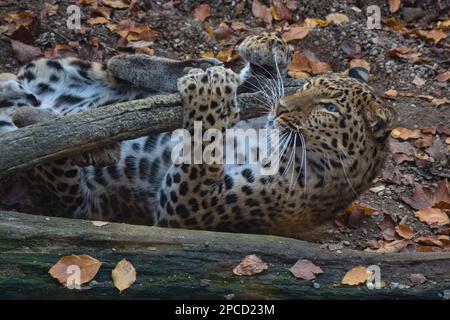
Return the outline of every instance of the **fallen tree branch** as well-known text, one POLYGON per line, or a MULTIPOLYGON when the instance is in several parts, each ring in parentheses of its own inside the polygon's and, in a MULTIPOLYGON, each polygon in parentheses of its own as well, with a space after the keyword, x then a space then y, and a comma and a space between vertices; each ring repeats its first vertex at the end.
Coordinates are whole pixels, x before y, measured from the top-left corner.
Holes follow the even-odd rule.
POLYGON ((226 296, 243 299, 395 299, 403 298, 439 299, 444 291, 450 289, 450 253, 408 253, 380 254, 348 250, 337 253, 322 249, 316 244, 293 239, 270 236, 238 234, 162 228, 111 223, 98 228, 88 221, 38 216, 0 211, 0 295, 1 299, 48 298, 68 299, 117 298, 132 299, 141 298, 174 299, 222 299, 226 296), (62 256, 72 254, 89 254, 104 263, 89 290, 68 290, 48 275, 48 271, 62 256), (341 280, 347 271, 358 265, 379 265, 381 272, 381 280, 386 284, 385 288, 370 290, 364 284, 357 286, 340 285, 341 280), (111 271, 122 258, 128 259, 135 267, 138 275, 136 283, 119 296, 111 281, 111 271), (299 259, 308 259, 325 271, 316 280, 321 288, 314 287, 311 281, 295 279, 288 270, 299 259), (251 276, 235 276, 232 271, 245 255, 256 254, 270 265, 263 274, 251 276), (408 276, 413 273, 421 273, 429 280, 420 286, 403 289, 389 287, 392 282, 409 285, 408 276))
MULTIPOLYGON (((56 120, 44 122, 0 135, 0 179, 10 176, 48 161, 85 152, 90 150, 109 145, 115 142, 161 132, 171 131, 180 127, 182 118, 182 110, 180 94, 170 94, 150 97, 149 98, 110 105, 69 116, 56 120)), ((245 119, 261 115, 262 110, 260 101, 264 99, 261 93, 247 93, 237 96, 241 107, 241 118, 245 119)), ((287 93, 296 90, 304 83, 300 80, 285 80, 285 89, 287 93)))

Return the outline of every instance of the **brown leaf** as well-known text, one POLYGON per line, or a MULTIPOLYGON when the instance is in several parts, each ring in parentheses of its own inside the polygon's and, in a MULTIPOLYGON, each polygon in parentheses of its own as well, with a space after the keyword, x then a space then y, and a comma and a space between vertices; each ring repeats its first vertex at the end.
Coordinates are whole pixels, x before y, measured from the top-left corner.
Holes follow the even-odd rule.
POLYGON ((199 6, 194 9, 193 14, 194 18, 195 18, 201 22, 204 22, 206 18, 208 18, 211 14, 211 9, 209 5, 207 4, 200 4, 199 6))
POLYGON ((417 273, 415 274, 410 274, 408 277, 409 281, 415 286, 420 285, 426 282, 427 280, 427 279, 423 274, 417 273))
POLYGON ((416 75, 412 82, 412 83, 418 87, 423 87, 421 86, 425 85, 426 81, 418 76, 416 75))
POLYGON ((110 20, 111 18, 112 8, 108 7, 100 6, 96 6, 94 7, 90 7, 89 9, 92 13, 97 14, 104 17, 106 19, 110 20))
POLYGON ((34 36, 38 34, 39 28, 39 24, 37 15, 35 13, 27 11, 22 12, 14 13, 7 13, 1 18, 8 23, 7 27, 8 27, 7 31, 4 33, 8 36, 16 40, 26 43, 31 43, 34 36))
POLYGON ((393 99, 397 97, 398 95, 398 91, 392 88, 388 90, 383 93, 382 97, 388 99, 393 99))
POLYGON ((299 259, 295 264, 295 265, 290 268, 289 271, 297 278, 308 280, 312 280, 316 278, 316 274, 320 274, 324 271, 319 267, 314 264, 310 261, 305 259, 299 259))
POLYGON ((415 32, 418 36, 427 40, 430 40, 434 42, 435 45, 443 39, 447 38, 447 34, 444 31, 440 30, 433 30, 429 31, 425 30, 416 30, 415 32))
POLYGON ((439 247, 443 246, 443 242, 438 239, 434 237, 428 236, 421 236, 417 238, 414 241, 418 243, 434 246, 439 246, 439 247))
POLYGON ((285 1, 279 0, 273 0, 272 3, 271 9, 273 18, 278 21, 289 21, 293 19, 292 14, 290 10, 285 3, 285 1))
POLYGON ((87 20, 87 23, 91 25, 105 24, 109 21, 106 18, 102 17, 94 17, 96 18, 91 18, 87 20))
POLYGON ((248 30, 249 28, 249 26, 244 23, 243 23, 239 21, 232 21, 231 23, 231 27, 232 29, 237 31, 244 30, 248 30))
POLYGON ((44 52, 44 56, 47 58, 62 57, 75 57, 78 55, 77 54, 71 46, 63 44, 59 44, 54 47, 49 49, 44 52))
POLYGON ((400 252, 406 248, 410 243, 410 241, 407 241, 402 239, 400 240, 390 241, 388 242, 382 241, 381 246, 377 249, 373 249, 367 248, 363 251, 382 253, 396 253, 400 252))
POLYGON ((450 220, 448 216, 443 210, 436 208, 423 208, 425 209, 421 209, 415 213, 415 216, 421 221, 426 223, 431 226, 443 226, 449 224, 450 224, 450 220))
POLYGON ((440 136, 435 136, 435 137, 432 141, 432 145, 428 148, 426 150, 427 153, 436 160, 439 161, 443 161, 447 157, 448 151, 447 153, 447 148, 446 146, 439 137, 440 136))
POLYGON ((398 11, 400 9, 401 1, 402 0, 389 0, 389 9, 390 13, 394 13, 398 11))
POLYGON ((391 17, 387 19, 382 19, 383 23, 387 25, 387 26, 393 30, 398 31, 404 31, 405 29, 404 25, 403 25, 399 22, 398 21, 395 17, 391 17))
POLYGON ((45 2, 44 3, 44 8, 42 13, 46 16, 48 16, 48 17, 56 15, 59 8, 59 5, 57 4, 52 4, 45 2))
POLYGON ((367 205, 360 202, 354 202, 345 208, 345 212, 348 214, 351 214, 359 210, 363 212, 365 216, 372 216, 376 211, 377 210, 367 205))
POLYGON ((130 4, 123 0, 101 0, 102 3, 107 6, 111 7, 115 9, 125 9, 129 7, 130 5, 130 4))
POLYGON ((94 278, 98 271, 102 263, 96 259, 88 255, 82 254, 84 255, 77 255, 65 256, 60 259, 55 265, 53 265, 49 271, 50 275, 64 285, 71 285, 71 283, 67 283, 68 278, 74 273, 71 270, 74 266, 79 268, 80 272, 80 279, 77 279, 81 282, 75 284, 80 285, 86 283, 90 281, 94 278))
POLYGON ((19 41, 16 41, 11 39, 11 45, 16 57, 23 63, 26 63, 37 58, 42 56, 43 54, 40 48, 25 44, 19 41))
POLYGON ((399 236, 405 239, 409 239, 408 240, 413 238, 414 234, 413 230, 408 226, 406 224, 402 224, 402 223, 395 227, 395 230, 399 236))
POLYGON ((426 208, 433 207, 441 203, 450 203, 450 192, 446 180, 441 180, 438 184, 434 192, 427 188, 425 188, 421 185, 417 183, 413 183, 413 194, 409 197, 402 197, 402 200, 413 208, 417 210, 426 208))
POLYGON ((132 264, 128 261, 126 259, 122 259, 116 266, 112 271, 112 276, 113 282, 115 286, 119 291, 119 293, 128 288, 136 281, 136 270, 132 264))
POLYGON ((438 74, 436 77, 436 80, 440 82, 445 82, 450 80, 450 71, 446 71, 446 72, 438 74))
POLYGON ((394 140, 390 139, 388 143, 389 151, 392 153, 402 153, 408 155, 414 155, 416 151, 416 149, 408 142, 401 142, 394 140))
POLYGON ((446 104, 450 104, 450 99, 449 99, 445 97, 443 98, 433 98, 431 101, 431 103, 437 106, 443 105, 446 104))
POLYGON ((256 18, 260 19, 266 23, 267 24, 271 24, 273 19, 272 14, 270 8, 269 8, 257 0, 253 0, 252 5, 252 13, 256 18))
POLYGON ((245 8, 245 5, 246 1, 244 0, 240 2, 236 5, 235 11, 235 15, 236 17, 242 14, 245 8))
POLYGON ((336 24, 341 24, 349 22, 349 19, 345 14, 341 13, 332 13, 326 16, 326 20, 329 22, 332 22, 336 24))
POLYGON ((311 29, 306 27, 299 26, 295 26, 288 31, 282 34, 283 39, 288 42, 295 40, 299 40, 305 38, 308 34, 311 29))
POLYGON ((392 241, 396 239, 395 232, 395 224, 392 219, 390 215, 384 215, 383 220, 378 223, 378 227, 380 228, 383 238, 388 241, 392 241))
POLYGON ((407 140, 420 138, 420 131, 418 130, 411 130, 406 128, 398 127, 391 131, 391 136, 396 139, 407 140))
POLYGON ((222 22, 221 22, 218 28, 215 29, 213 33, 214 33, 214 37, 219 41, 224 40, 230 37, 231 33, 231 29, 226 23, 222 22))
POLYGON ((357 266, 348 271, 340 283, 352 286, 360 284, 367 281, 370 278, 371 274, 366 267, 362 266, 357 266))
POLYGON ((237 275, 247 275, 249 276, 257 274, 262 272, 268 268, 268 265, 257 256, 255 255, 248 255, 233 269, 233 273, 237 275))

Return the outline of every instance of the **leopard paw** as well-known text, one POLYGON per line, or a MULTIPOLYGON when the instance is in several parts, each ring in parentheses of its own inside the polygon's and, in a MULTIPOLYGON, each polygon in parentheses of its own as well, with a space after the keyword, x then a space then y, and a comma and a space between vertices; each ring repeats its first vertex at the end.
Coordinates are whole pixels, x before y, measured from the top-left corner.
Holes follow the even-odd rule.
POLYGON ((183 98, 184 114, 184 126, 191 128, 194 121, 203 121, 203 129, 214 128, 221 130, 228 128, 238 121, 238 109, 236 101, 236 94, 237 88, 240 83, 239 77, 231 70, 219 66, 215 66, 207 69, 206 71, 201 69, 191 69, 188 74, 180 78, 178 82, 178 88, 183 98))
POLYGON ((242 58, 257 68, 259 67, 268 70, 270 73, 277 72, 277 68, 283 75, 286 71, 288 66, 292 59, 293 50, 291 46, 276 33, 271 33, 265 32, 261 34, 247 37, 238 47, 238 51, 242 58))

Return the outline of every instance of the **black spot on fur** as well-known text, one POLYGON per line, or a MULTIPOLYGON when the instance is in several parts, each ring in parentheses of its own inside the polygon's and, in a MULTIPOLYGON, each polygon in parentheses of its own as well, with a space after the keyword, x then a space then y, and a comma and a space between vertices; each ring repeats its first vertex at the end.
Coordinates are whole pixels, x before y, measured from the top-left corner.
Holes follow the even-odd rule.
POLYGON ((255 180, 254 176, 251 170, 249 169, 245 169, 242 171, 242 175, 249 183, 253 183, 255 180))
POLYGON ((236 194, 230 194, 225 197, 225 200, 228 205, 229 204, 236 203, 238 200, 238 198, 236 194))
POLYGON ((58 70, 58 71, 63 69, 62 65, 57 61, 53 60, 48 60, 46 63, 48 67, 53 68, 57 70, 58 70))

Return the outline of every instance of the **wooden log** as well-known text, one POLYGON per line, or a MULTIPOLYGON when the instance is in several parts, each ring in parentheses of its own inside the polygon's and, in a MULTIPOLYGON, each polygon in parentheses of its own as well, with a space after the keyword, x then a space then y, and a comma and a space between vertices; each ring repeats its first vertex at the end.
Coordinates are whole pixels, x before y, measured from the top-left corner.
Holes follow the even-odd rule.
MULTIPOLYGON (((0 179, 17 173, 48 161, 85 152, 94 149, 106 146, 118 141, 135 138, 142 136, 174 130, 180 127, 182 118, 181 98, 179 94, 153 96, 145 99, 137 100, 106 106, 72 115, 55 120, 44 122, 0 135, 0 179)), ((241 118, 246 119, 261 115, 262 110, 260 101, 265 101, 262 93, 245 93, 238 96, 238 100, 241 107, 241 118)), ((286 92, 293 92, 303 84, 303 80, 285 80, 286 92)))
POLYGON ((319 245, 298 240, 272 236, 237 234, 161 228, 111 223, 98 228, 88 221, 38 216, 9 212, 0 212, 0 299, 22 299, 26 298, 43 299, 134 299, 138 298, 161 299, 222 299, 226 298, 251 299, 440 299, 450 289, 450 253, 410 253, 380 254, 350 250, 343 250, 339 253, 321 249, 319 245), (48 275, 48 271, 63 255, 88 254, 104 263, 94 280, 83 290, 68 290, 48 275), (348 270, 359 265, 379 265, 381 272, 381 280, 386 284, 385 288, 369 290, 366 285, 350 286, 339 284, 348 270), (128 289, 119 295, 111 280, 111 271, 119 261, 124 258, 131 262, 137 270, 137 281, 128 289), (269 264, 269 268, 261 274, 252 276, 235 276, 231 270, 248 254, 255 254, 269 264), (310 260, 325 271, 314 280, 321 288, 314 287, 313 282, 294 278, 288 270, 299 258, 310 260), (389 287, 392 282, 411 285, 407 277, 413 273, 421 273, 429 280, 420 286, 402 289, 389 287))

